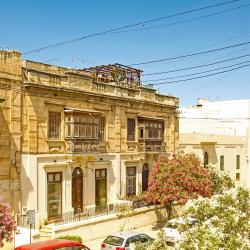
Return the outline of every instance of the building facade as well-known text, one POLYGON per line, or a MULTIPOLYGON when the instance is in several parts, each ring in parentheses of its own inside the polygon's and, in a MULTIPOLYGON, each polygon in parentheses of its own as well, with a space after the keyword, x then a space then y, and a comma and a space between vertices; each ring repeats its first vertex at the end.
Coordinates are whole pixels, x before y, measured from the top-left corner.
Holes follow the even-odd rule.
POLYGON ((208 166, 212 167, 219 172, 228 174, 235 182, 237 186, 242 185, 247 187, 247 174, 246 149, 246 142, 245 137, 241 136, 215 135, 217 134, 185 133, 180 133, 179 144, 179 148, 181 152, 188 153, 193 153, 197 155, 201 160, 205 167, 208 166))
MULTIPOLYGON (((117 64, 112 65, 100 66, 82 70, 69 69, 30 61, 22 61, 19 53, 1 51, 1 83, 7 84, 16 73, 16 80, 7 89, 1 88, 0 97, 5 99, 4 105, 0 104, 1 118, 6 124, 0 135, 0 143, 6 143, 6 136, 10 141, 4 148, 5 152, 11 152, 7 159, 7 153, 0 156, 5 159, 5 168, 12 171, 13 184, 16 189, 15 209, 24 215, 30 209, 35 209, 38 213, 40 222, 45 219, 52 220, 59 218, 66 212, 79 212, 88 207, 101 207, 116 202, 119 198, 138 194, 142 191, 147 189, 148 173, 151 166, 161 155, 178 152, 178 118, 177 111, 180 101, 174 97, 157 94, 154 89, 141 85, 140 79, 141 71, 136 69, 117 64), (14 117, 7 115, 12 112, 14 117)), ((6 180, 10 182, 10 176, 9 171, 6 180)))
POLYGON ((249 134, 250 128, 250 100, 245 99, 241 100, 211 101, 200 97, 196 105, 183 108, 180 109, 180 134, 182 139, 180 143, 181 146, 186 148, 185 152, 192 147, 194 152, 198 154, 203 162, 207 157, 212 161, 210 163, 220 169, 224 169, 219 167, 221 164, 225 164, 224 168, 238 184, 250 187, 250 164, 249 160, 250 146, 249 134), (210 148, 206 151, 205 146, 210 148), (190 145, 190 140, 193 142, 190 145))
POLYGON ((250 127, 250 100, 246 99, 238 100, 212 101, 204 98, 199 98, 197 104, 184 107, 180 109, 181 114, 180 117, 180 131, 183 133, 191 133, 195 132, 199 133, 212 134, 226 135, 237 136, 248 136, 248 131, 250 127))

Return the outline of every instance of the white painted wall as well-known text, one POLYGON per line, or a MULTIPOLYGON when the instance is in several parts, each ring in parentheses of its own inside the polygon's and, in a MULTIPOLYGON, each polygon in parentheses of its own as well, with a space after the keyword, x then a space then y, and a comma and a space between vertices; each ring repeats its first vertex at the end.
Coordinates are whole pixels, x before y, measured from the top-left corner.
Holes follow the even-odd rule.
POLYGON ((204 153, 207 152, 209 157, 209 165, 216 169, 220 173, 220 156, 223 155, 224 157, 224 172, 228 174, 234 180, 237 185, 247 186, 248 179, 246 177, 247 173, 247 169, 246 148, 244 137, 233 136, 217 135, 213 135, 193 133, 194 134, 180 134, 180 150, 182 150, 186 153, 193 153, 197 155, 200 159, 203 165, 204 153), (240 169, 236 169, 236 157, 238 154, 240 157, 240 169), (240 173, 240 181, 236 181, 236 173, 240 173), (210 143, 212 141, 215 143, 210 143), (207 143, 203 143, 207 141, 207 143))
POLYGON ((138 154, 128 154, 122 155, 118 154, 88 155, 69 155, 59 154, 29 155, 23 154, 22 157, 21 183, 22 191, 22 206, 24 215, 26 210, 35 209, 38 215, 37 220, 37 225, 41 224, 48 217, 47 210, 47 173, 52 172, 62 172, 62 213, 73 211, 72 204, 72 172, 74 167, 80 167, 83 172, 83 207, 95 207, 95 169, 107 169, 107 203, 111 203, 118 200, 120 196, 120 178, 121 180, 122 191, 121 196, 126 196, 126 166, 135 166, 137 170, 137 194, 140 193, 142 174, 142 167, 144 163, 148 163, 149 167, 153 163, 153 159, 147 159, 138 154), (121 172, 121 179, 120 176, 120 170, 121 172))
POLYGON ((199 105, 182 108, 179 110, 181 111, 180 118, 180 133, 191 133, 195 132, 200 133, 204 133, 221 134, 228 135, 247 136, 247 130, 250 124, 250 100, 231 100, 227 101, 206 101, 199 105))

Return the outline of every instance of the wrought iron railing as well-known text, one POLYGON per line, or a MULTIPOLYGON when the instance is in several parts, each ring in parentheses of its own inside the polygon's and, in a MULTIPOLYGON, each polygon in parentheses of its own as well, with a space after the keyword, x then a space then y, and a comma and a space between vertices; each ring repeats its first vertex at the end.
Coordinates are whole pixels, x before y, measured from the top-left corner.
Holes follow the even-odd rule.
POLYGON ((28 223, 28 215, 26 214, 24 215, 17 215, 16 219, 17 221, 17 226, 24 227, 30 227, 30 225, 28 223))
POLYGON ((78 212, 76 213, 72 211, 73 212, 66 212, 61 214, 58 219, 51 220, 48 222, 56 224, 57 225, 65 224, 73 222, 81 221, 86 219, 93 218, 105 215, 112 214, 121 213, 127 210, 128 209, 133 209, 138 208, 146 206, 144 205, 135 203, 135 205, 132 201, 131 203, 127 203, 123 202, 123 203, 108 204, 108 205, 101 207, 97 207, 85 208, 82 212, 78 212))

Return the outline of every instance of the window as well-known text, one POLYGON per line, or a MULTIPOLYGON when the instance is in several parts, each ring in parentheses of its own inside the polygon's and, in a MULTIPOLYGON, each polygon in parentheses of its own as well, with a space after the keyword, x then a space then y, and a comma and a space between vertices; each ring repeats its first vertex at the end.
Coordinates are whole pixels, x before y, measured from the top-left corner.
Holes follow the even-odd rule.
POLYGON ((240 155, 236 155, 236 169, 240 169, 240 155))
POLYGON ((130 141, 135 141, 135 119, 130 119, 130 117, 127 121, 127 140, 130 141))
POLYGON ((207 152, 205 152, 204 155, 204 167, 207 168, 209 163, 209 157, 207 152))
POLYGON ((223 171, 224 171, 224 155, 221 155, 220 158, 220 170, 223 171))
POLYGON ((62 173, 60 172, 55 172, 51 173, 47 173, 47 197, 48 215, 48 219, 55 219, 61 217, 62 209, 62 173))
POLYGON ((142 171, 142 190, 143 192, 148 190, 148 181, 149 173, 148 164, 145 163, 143 166, 142 171))
POLYGON ((240 173, 236 173, 236 180, 239 181, 240 181, 240 173))
POLYGON ((125 246, 125 247, 129 247, 130 244, 135 243, 135 244, 140 242, 140 239, 138 235, 131 237, 127 239, 125 246))
POLYGON ((61 124, 61 112, 49 112, 48 129, 48 138, 51 139, 60 139, 60 134, 61 128, 60 130, 61 124))
POLYGON ((127 186, 126 184, 127 192, 127 196, 134 195, 136 195, 136 167, 127 167, 126 171, 127 173, 126 172, 127 178, 126 182, 127 186))
POLYGON ((139 119, 139 137, 140 139, 153 140, 163 140, 164 123, 163 121, 159 121, 149 120, 139 119))
POLYGON ((96 207, 106 207, 107 203, 107 169, 96 169, 95 172, 95 195, 96 207))
POLYGON ((69 138, 90 139, 96 139, 103 140, 104 138, 104 119, 103 117, 86 114, 74 114, 70 113, 72 114, 66 114, 66 136, 69 138))

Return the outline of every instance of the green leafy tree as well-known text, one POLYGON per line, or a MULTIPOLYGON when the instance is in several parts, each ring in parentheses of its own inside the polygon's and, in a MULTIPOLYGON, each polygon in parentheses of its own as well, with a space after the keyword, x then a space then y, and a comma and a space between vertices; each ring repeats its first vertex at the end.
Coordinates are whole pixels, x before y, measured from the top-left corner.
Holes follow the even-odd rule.
POLYGON ((236 189, 232 189, 222 194, 214 195, 211 199, 203 198, 186 203, 188 207, 187 214, 193 214, 198 220, 198 224, 191 228, 187 223, 183 228, 183 236, 178 246, 178 249, 189 250, 196 249, 213 250, 217 249, 226 250, 232 250, 239 249, 246 250, 250 249, 250 191, 243 188, 236 189))
POLYGON ((213 184, 213 193, 216 194, 220 194, 227 190, 228 190, 235 187, 234 181, 231 178, 227 173, 221 172, 216 171, 214 168, 209 168, 210 173, 211 173, 213 184))

